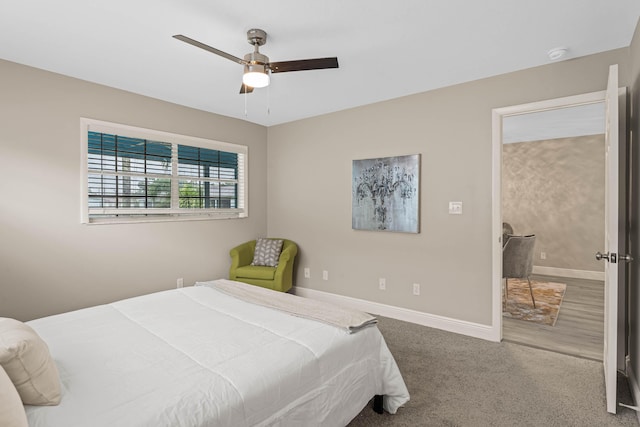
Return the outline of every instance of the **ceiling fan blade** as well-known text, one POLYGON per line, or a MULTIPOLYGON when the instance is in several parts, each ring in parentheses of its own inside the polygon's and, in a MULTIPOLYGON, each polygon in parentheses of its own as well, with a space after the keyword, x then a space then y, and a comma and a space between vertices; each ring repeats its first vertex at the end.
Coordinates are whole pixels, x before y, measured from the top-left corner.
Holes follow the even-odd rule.
POLYGON ((243 59, 237 57, 210 46, 188 37, 180 34, 172 36, 176 39, 200 48, 215 54, 225 58, 243 65, 247 65, 249 63, 243 59))
POLYGON ((321 69, 338 68, 338 61, 337 57, 326 57, 328 58, 323 58, 299 60, 290 61, 272 62, 268 65, 272 73, 310 70, 321 69))
POLYGON ((252 93, 254 88, 243 83, 242 85, 239 93, 241 94, 248 93, 252 93))

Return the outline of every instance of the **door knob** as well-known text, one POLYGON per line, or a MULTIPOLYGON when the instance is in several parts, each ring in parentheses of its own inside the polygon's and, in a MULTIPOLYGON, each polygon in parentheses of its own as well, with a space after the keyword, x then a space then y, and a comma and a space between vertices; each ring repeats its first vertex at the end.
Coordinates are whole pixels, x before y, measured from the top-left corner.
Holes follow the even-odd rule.
POLYGON ((595 256, 597 260, 600 260, 605 259, 609 262, 612 263, 616 263, 617 261, 617 254, 615 253, 608 253, 602 254, 602 253, 598 251, 595 256))
POLYGON ((600 260, 604 259, 610 262, 611 263, 616 263, 618 259, 625 262, 629 262, 633 261, 633 257, 631 255, 627 254, 623 255, 614 253, 606 253, 604 254, 598 251, 595 256, 596 260, 600 260))

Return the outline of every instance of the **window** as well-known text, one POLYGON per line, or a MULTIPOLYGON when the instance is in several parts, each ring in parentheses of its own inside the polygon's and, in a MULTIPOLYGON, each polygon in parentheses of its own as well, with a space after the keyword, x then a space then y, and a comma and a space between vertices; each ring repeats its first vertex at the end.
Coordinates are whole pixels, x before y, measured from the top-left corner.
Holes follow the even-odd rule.
POLYGON ((223 218, 238 218, 247 216, 247 177, 246 169, 248 148, 245 146, 81 118, 83 164, 82 169, 82 223, 102 223, 223 218))

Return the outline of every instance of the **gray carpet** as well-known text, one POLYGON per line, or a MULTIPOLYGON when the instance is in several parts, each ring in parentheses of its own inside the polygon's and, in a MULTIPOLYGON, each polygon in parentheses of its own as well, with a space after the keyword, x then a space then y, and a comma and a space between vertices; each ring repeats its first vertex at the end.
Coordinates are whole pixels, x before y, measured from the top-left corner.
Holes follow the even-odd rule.
MULTIPOLYGON (((638 426, 635 411, 619 407, 617 415, 607 414, 604 393, 603 367, 601 363, 510 343, 495 343, 429 328, 388 318, 380 318, 379 327, 404 377, 411 399, 396 415, 376 414, 369 405, 350 423, 349 427, 368 426, 563 426, 638 426)), ((619 379, 619 401, 631 404, 628 386, 621 375, 619 379)))

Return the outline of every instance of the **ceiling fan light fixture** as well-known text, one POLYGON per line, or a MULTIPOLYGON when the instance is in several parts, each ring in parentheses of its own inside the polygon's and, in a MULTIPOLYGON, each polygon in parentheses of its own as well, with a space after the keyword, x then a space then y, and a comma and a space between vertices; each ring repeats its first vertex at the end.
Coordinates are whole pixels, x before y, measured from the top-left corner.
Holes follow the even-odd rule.
POLYGON ((262 88, 268 86, 270 82, 270 77, 266 70, 265 66, 260 64, 251 64, 249 65, 245 65, 244 72, 242 80, 245 85, 255 88, 262 88))

